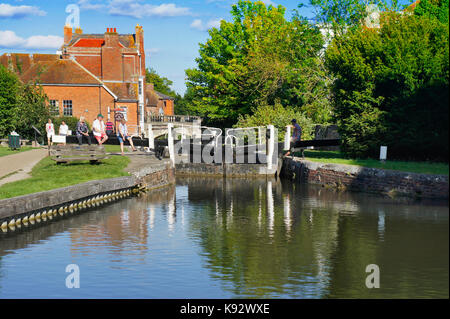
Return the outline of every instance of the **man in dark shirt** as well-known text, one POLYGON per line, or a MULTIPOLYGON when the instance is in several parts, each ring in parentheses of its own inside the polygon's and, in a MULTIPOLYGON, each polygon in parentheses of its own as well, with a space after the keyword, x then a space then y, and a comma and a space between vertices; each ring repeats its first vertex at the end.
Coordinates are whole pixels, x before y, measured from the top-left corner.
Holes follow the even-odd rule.
POLYGON ((83 137, 86 138, 87 141, 90 146, 91 144, 91 140, 89 134, 89 130, 85 121, 84 117, 80 117, 80 121, 77 124, 76 129, 76 133, 79 145, 81 146, 82 144, 83 137))

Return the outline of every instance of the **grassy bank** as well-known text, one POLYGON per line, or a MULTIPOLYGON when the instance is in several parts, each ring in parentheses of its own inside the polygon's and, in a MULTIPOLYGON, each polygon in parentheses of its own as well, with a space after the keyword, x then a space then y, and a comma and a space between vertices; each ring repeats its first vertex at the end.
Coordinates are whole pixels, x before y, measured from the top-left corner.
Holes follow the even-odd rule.
POLYGON ((8 147, 0 147, 0 157, 4 156, 11 155, 27 151, 31 150, 34 148, 26 146, 28 147, 23 147, 18 150, 12 150, 8 147))
MULTIPOLYGON (((387 161, 384 163, 378 160, 372 159, 350 159, 345 157, 343 153, 332 151, 311 151, 304 151, 306 159, 311 161, 325 163, 343 164, 360 166, 372 168, 386 169, 400 171, 417 173, 430 174, 449 175, 449 163, 418 162, 400 161, 387 161)), ((294 156, 302 156, 298 153, 295 153, 294 156)))
MULTIPOLYGON (((27 179, 6 184, 0 187, 0 199, 9 198, 49 190, 73 185, 90 181, 130 175, 123 170, 129 165, 130 158, 118 156, 112 156, 111 158, 102 161, 99 164, 93 165, 88 162, 75 162, 68 164, 64 164, 58 165, 48 157, 44 159, 35 166, 32 171, 32 177, 27 179)), ((110 152, 114 150, 114 147, 109 147, 106 149, 110 152)))

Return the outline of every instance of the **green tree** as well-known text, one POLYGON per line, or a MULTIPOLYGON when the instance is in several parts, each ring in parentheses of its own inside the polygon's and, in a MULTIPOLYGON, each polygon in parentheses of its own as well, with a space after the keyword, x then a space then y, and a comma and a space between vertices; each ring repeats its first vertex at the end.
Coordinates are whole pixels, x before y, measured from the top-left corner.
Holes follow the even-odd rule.
POLYGON ((418 4, 414 10, 414 14, 418 16, 422 16, 432 18, 436 18, 442 23, 449 24, 449 0, 421 0, 418 4))
POLYGON ((343 142, 343 150, 352 156, 363 157, 378 155, 380 145, 388 145, 391 158, 421 159, 448 159, 449 47, 449 35, 448 26, 435 19, 413 15, 404 15, 393 12, 387 12, 382 16, 381 29, 357 28, 335 38, 327 50, 326 65, 335 78, 332 90, 334 112, 343 142))
POLYGON ((314 126, 312 120, 305 116, 305 114, 292 107, 283 107, 278 101, 273 105, 263 105, 257 108, 254 114, 250 115, 240 116, 238 122, 235 126, 238 127, 251 127, 266 126, 270 124, 274 125, 278 130, 278 137, 280 141, 284 140, 284 134, 286 130, 286 125, 291 124, 292 119, 296 119, 298 124, 302 127, 302 139, 309 140, 313 138, 313 134, 314 126))
POLYGON ((151 69, 146 69, 146 81, 147 83, 151 83, 154 85, 154 89, 159 92, 169 96, 176 97, 177 94, 171 89, 172 84, 173 86, 173 81, 172 81, 165 77, 160 76, 153 68, 149 68, 151 69))
POLYGON ((47 104, 47 97, 43 90, 40 86, 29 83, 27 84, 21 85, 17 105, 17 113, 16 130, 23 138, 30 138, 34 136, 34 130, 32 129, 32 125, 39 129, 45 128, 45 125, 50 117, 50 113, 47 104))
POLYGON ((12 73, 5 68, 0 64, 0 137, 6 137, 9 133, 15 129, 16 122, 17 116, 17 103, 18 95, 20 88, 20 83, 16 75, 12 73))
MULTIPOLYGON (((291 105, 301 109, 313 99, 308 95, 309 75, 319 73, 318 69, 321 62, 319 55, 324 43, 319 29, 296 13, 290 22, 285 17, 285 7, 266 6, 263 2, 240 1, 232 6, 231 14, 234 19, 230 22, 222 20, 220 27, 209 30, 209 38, 204 44, 200 44, 199 56, 196 60, 197 68, 186 70, 188 89, 192 95, 190 110, 206 118, 206 122, 221 126, 231 126, 237 122, 239 115, 252 114, 259 105, 273 105, 277 99, 284 105, 291 105)), ((319 84, 314 88, 324 87, 319 84)))

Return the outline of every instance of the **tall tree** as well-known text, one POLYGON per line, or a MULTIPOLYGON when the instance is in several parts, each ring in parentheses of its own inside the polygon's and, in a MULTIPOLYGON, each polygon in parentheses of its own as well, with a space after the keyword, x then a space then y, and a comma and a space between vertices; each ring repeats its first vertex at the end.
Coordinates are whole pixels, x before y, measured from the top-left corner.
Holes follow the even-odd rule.
POLYGON ((45 128, 45 125, 51 116, 47 102, 47 97, 41 86, 40 86, 29 83, 20 87, 19 97, 17 107, 17 112, 16 130, 22 137, 31 138, 34 134, 34 130, 32 129, 32 125, 38 128, 45 128))
POLYGON ((359 28, 355 30, 350 30, 343 35, 335 38, 327 51, 327 67, 335 77, 332 91, 334 112, 342 137, 344 150, 354 157, 378 156, 380 145, 388 145, 391 157, 411 159, 448 159, 449 61, 449 36, 448 25, 427 17, 387 12, 382 16, 381 29, 359 28))
POLYGON ((17 105, 18 95, 20 88, 20 83, 16 75, 0 65, 0 137, 3 137, 9 134, 15 128, 17 117, 17 105))
POLYGON ((319 54, 323 47, 323 42, 320 30, 298 14, 289 22, 285 17, 285 7, 266 6, 263 2, 240 1, 233 6, 231 12, 233 19, 229 22, 222 20, 220 27, 209 30, 209 38, 204 44, 200 44, 199 55, 196 68, 187 70, 187 86, 192 92, 192 102, 189 107, 195 113, 200 114, 215 124, 221 126, 230 126, 236 123, 239 115, 252 114, 259 105, 272 104, 278 99, 283 105, 290 105, 300 108, 307 104, 308 76, 317 72, 320 61, 319 54))
POLYGON ((421 0, 414 9, 414 14, 418 16, 422 16, 432 18, 436 18, 442 23, 449 24, 449 0, 421 0))

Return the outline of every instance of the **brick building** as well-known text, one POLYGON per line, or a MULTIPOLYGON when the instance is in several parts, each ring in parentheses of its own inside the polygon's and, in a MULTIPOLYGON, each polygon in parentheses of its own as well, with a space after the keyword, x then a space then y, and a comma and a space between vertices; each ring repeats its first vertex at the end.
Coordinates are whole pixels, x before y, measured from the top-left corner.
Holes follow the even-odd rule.
POLYGON ((174 115, 173 99, 153 90, 153 86, 145 83, 145 64, 144 33, 142 27, 137 24, 134 34, 119 34, 115 28, 108 28, 104 34, 83 34, 82 29, 76 29, 74 33, 71 26, 64 26, 64 43, 60 51, 56 55, 46 54, 5 54, 0 57, 0 63, 9 69, 17 73, 23 82, 37 82, 42 86, 49 99, 50 108, 53 114, 58 115, 79 117, 84 116, 91 124, 99 112, 114 121, 115 114, 122 113, 127 120, 131 131, 138 133, 143 132, 145 118, 152 113, 168 115, 174 115))

